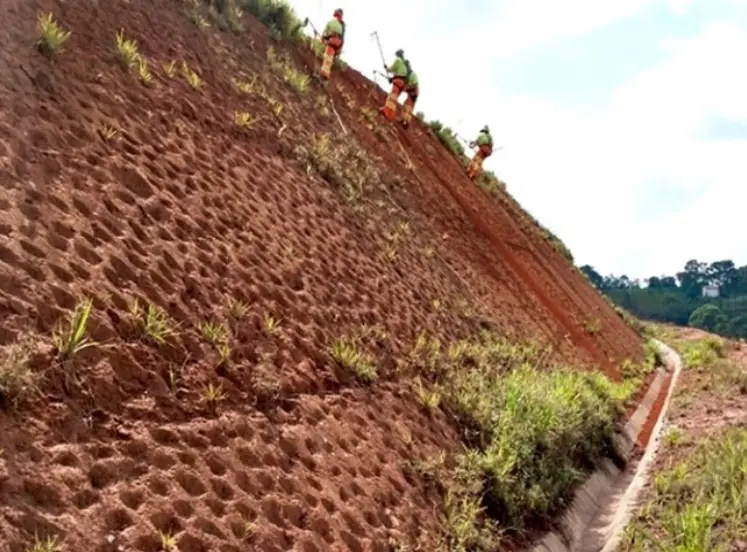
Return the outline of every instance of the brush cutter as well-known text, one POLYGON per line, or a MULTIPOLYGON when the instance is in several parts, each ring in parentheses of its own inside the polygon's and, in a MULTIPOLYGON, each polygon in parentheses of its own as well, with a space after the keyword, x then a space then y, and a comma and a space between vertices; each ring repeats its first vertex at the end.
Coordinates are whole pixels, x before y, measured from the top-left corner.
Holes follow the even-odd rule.
POLYGON ((315 37, 319 37, 319 34, 316 28, 313 23, 312 23, 308 17, 306 17, 302 25, 303 28, 306 28, 307 26, 311 26, 313 32, 315 37))

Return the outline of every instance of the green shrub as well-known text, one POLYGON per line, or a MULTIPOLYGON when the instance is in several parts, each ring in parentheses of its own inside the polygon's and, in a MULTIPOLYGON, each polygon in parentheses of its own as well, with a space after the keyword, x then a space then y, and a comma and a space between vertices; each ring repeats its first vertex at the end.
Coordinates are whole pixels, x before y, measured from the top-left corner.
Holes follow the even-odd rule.
POLYGON ((269 28, 271 36, 277 40, 296 39, 300 39, 303 35, 302 31, 303 23, 299 18, 294 9, 284 0, 240 0, 239 4, 241 8, 254 15, 261 22, 269 28))
POLYGON ((725 342, 719 338, 710 336, 697 340, 687 341, 683 341, 680 348, 685 367, 693 369, 703 369, 716 362, 719 358, 723 358, 725 354, 724 348, 725 342))
POLYGON ((438 138, 453 155, 465 165, 468 160, 463 147, 456 136, 456 133, 450 128, 444 125, 438 120, 428 122, 429 127, 433 130, 438 138))

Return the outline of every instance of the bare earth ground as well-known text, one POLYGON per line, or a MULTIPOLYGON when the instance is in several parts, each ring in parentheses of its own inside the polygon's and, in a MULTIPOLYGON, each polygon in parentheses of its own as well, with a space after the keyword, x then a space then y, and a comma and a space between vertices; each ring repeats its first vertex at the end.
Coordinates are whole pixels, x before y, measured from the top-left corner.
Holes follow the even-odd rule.
MULTIPOLYGON (((684 355, 684 368, 679 378, 670 407, 662 440, 647 483, 640 499, 639 519, 633 521, 628 529, 630 541, 624 539, 618 550, 632 551, 647 550, 651 540, 641 541, 635 535, 636 531, 654 531, 661 541, 656 544, 660 550, 693 550, 692 541, 698 536, 708 534, 693 523, 689 537, 686 533, 688 529, 683 513, 681 534, 660 534, 661 511, 651 509, 658 499, 677 502, 676 495, 657 496, 655 489, 658 476, 665 472, 671 473, 697 458, 699 445, 706 440, 717 443, 732 430, 747 427, 747 345, 742 341, 726 342, 724 358, 697 368, 688 366, 684 355), (681 541, 679 549, 671 542, 689 538, 689 546, 681 541), (657 523, 652 526, 650 515, 657 523)), ((706 339, 720 339, 711 334, 695 329, 670 326, 659 326, 660 338, 681 351, 706 339)), ((747 543, 742 536, 726 535, 727 550, 741 551, 747 549, 747 543)), ((680 492, 680 510, 695 503, 684 487, 680 492)), ((698 477, 692 466, 683 473, 698 477)), ((699 466, 698 470, 708 470, 706 466, 699 466)), ((674 488, 666 493, 677 492, 674 488)), ((718 527, 718 520, 713 527, 718 527)))
MULTIPOLYGON (((325 95, 312 83, 309 94, 300 95, 267 69, 266 52, 271 43, 263 26, 247 16, 245 32, 237 36, 193 26, 173 0, 99 2, 4 0, 0 6, 0 345, 9 345, 29 333, 38 345, 32 365, 43 376, 41 392, 16 408, 0 411, 0 551, 23 552, 37 536, 60 535, 67 551, 157 551, 160 532, 175 534, 179 551, 390 550, 393 542, 425 546, 439 533, 441 498, 403 474, 402 463, 460 446, 457 428, 443 413, 426 414, 394 367, 422 331, 447 345, 487 329, 518 339, 540 337, 555 345, 561 359, 581 365, 597 365, 616 377, 614 365, 640 355, 640 340, 546 241, 509 196, 494 200, 467 180, 459 164, 418 122, 408 133, 383 127, 383 140, 361 118, 361 106, 376 110, 384 94, 353 70, 336 74, 332 92, 336 108, 353 136, 386 167, 387 183, 354 205, 292 159, 293 146, 311 142, 313 133, 340 131, 334 118, 318 108, 325 95), (84 295, 94 298, 92 336, 104 345, 84 352, 70 367, 52 361, 51 329, 84 295), (326 351, 335 338, 375 327, 382 329, 369 345, 379 364, 380 381, 366 388, 330 361, 326 351), (155 347, 133 337, 127 310, 134 299, 160 306, 180 328, 169 346, 155 347), (34 50, 36 13, 49 11, 73 34, 56 60, 48 61, 34 50), (148 87, 118 65, 114 52, 117 30, 137 41, 155 74, 148 87), (200 335, 200 323, 224 320, 231 328, 232 363, 218 368, 215 353, 200 335), (274 117, 264 99, 238 94, 230 78, 257 73, 284 110, 274 117), (172 60, 187 62, 206 82, 199 91, 161 69, 172 60), (220 384, 226 395, 216 416, 204 402, 206 387, 220 384), (250 132, 238 132, 233 123, 236 110, 262 117, 250 132), (245 302, 250 309, 240 320, 228 315, 229 299, 245 302), (601 321, 601 331, 592 335, 583 330, 591 318, 601 321), (112 140, 101 139, 106 124, 118 131, 112 140), (280 323, 274 332, 264 322, 270 317, 280 323)), ((312 54, 290 52, 309 71, 315 63, 312 54)))

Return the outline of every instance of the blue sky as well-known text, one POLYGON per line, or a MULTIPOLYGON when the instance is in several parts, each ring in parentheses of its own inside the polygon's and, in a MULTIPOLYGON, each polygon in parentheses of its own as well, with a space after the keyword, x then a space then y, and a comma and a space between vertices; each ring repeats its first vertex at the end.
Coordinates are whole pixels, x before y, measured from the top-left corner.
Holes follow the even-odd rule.
POLYGON ((709 262, 729 257, 739 264, 747 264, 747 239, 743 220, 747 211, 747 0, 564 0, 447 0, 384 0, 368 3, 350 0, 290 0, 299 13, 322 24, 336 6, 344 8, 349 31, 343 58, 367 76, 382 64, 370 32, 379 31, 388 61, 401 46, 421 79, 419 110, 452 126, 463 136, 472 136, 485 122, 490 124, 497 142, 505 147, 485 164, 507 182, 510 191, 524 206, 568 244, 579 263, 593 264, 600 272, 642 277, 678 271, 690 257, 709 262), (472 86, 456 86, 465 75, 472 86))

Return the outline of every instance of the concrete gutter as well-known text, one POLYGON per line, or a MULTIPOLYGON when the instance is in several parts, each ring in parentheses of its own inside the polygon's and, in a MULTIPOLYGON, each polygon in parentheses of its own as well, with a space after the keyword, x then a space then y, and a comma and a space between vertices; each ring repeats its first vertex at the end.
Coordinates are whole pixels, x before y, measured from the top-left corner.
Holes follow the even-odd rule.
POLYGON ((659 341, 655 341, 664 365, 657 369, 657 373, 643 399, 620 433, 616 435, 616 449, 626 465, 622 470, 615 465, 611 459, 606 459, 576 493, 573 502, 561 521, 559 529, 548 534, 531 548, 531 552, 611 552, 618 546, 624 529, 631 517, 636 498, 646 480, 650 465, 655 456, 665 416, 682 366, 680 357, 674 350, 659 341), (634 459, 635 446, 643 447, 643 455, 634 459))

